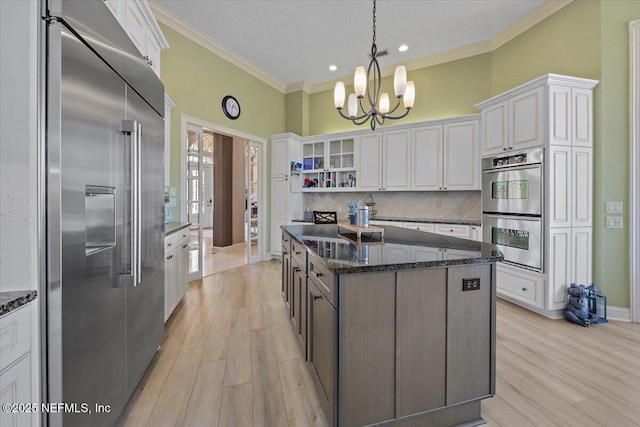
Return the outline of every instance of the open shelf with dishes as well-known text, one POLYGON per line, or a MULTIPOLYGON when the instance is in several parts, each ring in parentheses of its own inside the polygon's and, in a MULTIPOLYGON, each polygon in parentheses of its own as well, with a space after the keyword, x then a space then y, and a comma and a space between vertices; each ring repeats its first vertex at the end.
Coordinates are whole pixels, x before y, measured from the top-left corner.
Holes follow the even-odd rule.
POLYGON ((303 192, 324 191, 354 191, 356 186, 355 149, 355 142, 354 137, 342 139, 333 139, 322 141, 310 141, 302 144, 303 158, 301 176, 301 186, 303 192))

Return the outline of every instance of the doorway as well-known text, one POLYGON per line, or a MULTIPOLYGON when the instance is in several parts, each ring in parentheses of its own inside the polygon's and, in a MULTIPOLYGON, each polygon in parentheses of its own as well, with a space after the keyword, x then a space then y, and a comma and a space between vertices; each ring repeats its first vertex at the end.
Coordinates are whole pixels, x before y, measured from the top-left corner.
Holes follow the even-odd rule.
POLYGON ((199 277, 189 276, 191 280, 249 263, 258 262, 266 258, 264 246, 265 234, 265 191, 266 173, 264 165, 266 146, 266 140, 195 118, 183 115, 181 119, 182 138, 181 163, 181 217, 194 224, 192 233, 199 240, 191 246, 199 253, 193 256, 194 264, 199 260, 199 277), (216 218, 218 230, 225 229, 233 230, 233 245, 226 241, 222 247, 215 238, 216 218), (225 207, 229 204, 235 206, 232 212, 220 222, 221 210, 215 211, 219 205, 225 207), (232 171, 232 177, 226 183, 220 173, 232 163, 236 166, 232 171), (223 144, 233 144, 233 154, 229 158, 222 148, 223 144))

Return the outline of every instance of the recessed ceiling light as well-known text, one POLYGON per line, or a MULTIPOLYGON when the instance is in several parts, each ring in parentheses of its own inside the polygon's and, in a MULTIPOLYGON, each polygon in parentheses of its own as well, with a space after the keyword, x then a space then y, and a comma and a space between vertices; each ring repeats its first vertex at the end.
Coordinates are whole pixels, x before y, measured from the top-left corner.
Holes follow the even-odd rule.
POLYGON ((329 68, 330 71, 335 71, 337 70, 337 66, 335 65, 330 65, 329 68))
POLYGON ((398 49, 400 52, 404 52, 408 50, 408 45, 404 44, 402 45, 400 45, 398 49))

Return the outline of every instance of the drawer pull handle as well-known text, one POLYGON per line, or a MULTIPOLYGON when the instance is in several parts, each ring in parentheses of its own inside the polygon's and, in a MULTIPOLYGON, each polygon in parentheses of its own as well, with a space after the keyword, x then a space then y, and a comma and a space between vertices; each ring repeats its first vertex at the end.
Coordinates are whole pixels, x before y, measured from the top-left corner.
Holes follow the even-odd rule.
POLYGON ((522 287, 521 290, 525 292, 529 290, 525 287, 522 287))
POLYGON ((302 252, 296 251, 295 254, 297 255, 301 255, 302 252))
POLYGON ((507 148, 503 148, 503 151, 507 151, 507 148))
POLYGON ((170 260, 174 257, 171 255, 167 257, 166 256, 166 260, 170 260))
POLYGON ((296 272, 300 272, 301 270, 302 269, 298 267, 294 267, 293 271, 296 272))
POLYGON ((322 296, 318 296, 314 295, 313 298, 313 300, 317 300, 322 299, 322 296))
POLYGON ((283 252, 283 255, 288 255, 288 252, 285 250, 281 251, 283 252))
POLYGON ((315 274, 317 275, 316 276, 319 278, 325 276, 323 273, 319 272, 315 274))
POLYGON ((170 247, 172 246, 172 243, 167 243, 167 246, 170 247))
POLYGON ((184 244, 182 247, 183 249, 187 248, 188 244, 184 244))

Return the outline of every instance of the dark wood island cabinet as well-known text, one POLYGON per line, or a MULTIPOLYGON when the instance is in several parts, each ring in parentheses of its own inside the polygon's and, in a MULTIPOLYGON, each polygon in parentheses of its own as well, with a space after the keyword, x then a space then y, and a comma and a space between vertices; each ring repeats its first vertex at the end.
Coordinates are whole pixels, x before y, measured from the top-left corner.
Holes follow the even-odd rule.
POLYGON ((503 259, 494 245, 394 227, 385 227, 384 241, 354 242, 340 235, 337 225, 295 225, 283 227, 283 297, 289 306, 292 325, 315 382, 327 420, 334 426, 396 425, 401 426, 470 426, 482 424, 480 401, 495 393, 495 262, 503 259))

